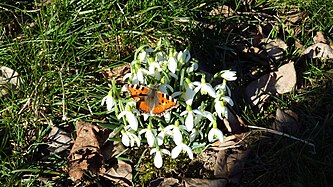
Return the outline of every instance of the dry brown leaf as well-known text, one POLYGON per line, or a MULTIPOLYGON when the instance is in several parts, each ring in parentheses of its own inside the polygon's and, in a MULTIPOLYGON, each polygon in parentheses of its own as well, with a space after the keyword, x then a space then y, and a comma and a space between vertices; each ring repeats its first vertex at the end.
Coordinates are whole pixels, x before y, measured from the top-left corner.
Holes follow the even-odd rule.
POLYGON ((247 98, 252 106, 257 106, 260 110, 261 108, 263 103, 268 99, 271 94, 276 94, 276 90, 274 86, 276 82, 276 78, 273 73, 269 74, 266 74, 259 78, 259 79, 252 82, 246 87, 245 93, 247 98))
POLYGON ((312 45, 303 51, 302 55, 306 55, 310 58, 330 59, 333 59, 333 50, 329 45, 322 43, 317 43, 312 45))
POLYGON ((217 158, 215 167, 214 172, 214 176, 220 178, 228 178, 230 183, 238 184, 242 175, 243 171, 244 165, 248 156, 249 152, 248 150, 238 149, 228 149, 226 150, 220 150, 218 154, 217 153, 217 158))
POLYGON ((150 187, 161 187, 176 186, 180 186, 179 180, 174 178, 159 178, 157 179, 156 179, 150 182, 151 183, 147 186, 150 187))
POLYGON ((228 182, 228 180, 226 179, 208 179, 190 178, 184 178, 185 183, 185 187, 201 187, 205 186, 214 187, 226 187, 228 182))
POLYGON ((242 132, 243 132, 244 128, 243 122, 239 117, 234 110, 227 108, 228 118, 224 118, 223 120, 224 124, 229 132, 233 133, 234 134, 238 134, 242 132))
POLYGON ((107 141, 106 141, 103 146, 102 149, 102 154, 104 157, 104 158, 106 161, 118 155, 122 152, 123 152, 125 148, 124 147, 122 143, 121 142, 107 141))
POLYGON ((116 164, 103 175, 105 177, 119 185, 124 186, 133 186, 132 179, 132 169, 131 165, 121 160, 118 160, 117 164, 116 164))
POLYGON ((290 110, 282 110, 278 108, 276 112, 276 117, 273 127, 274 125, 274 129, 281 132, 293 134, 297 132, 299 130, 300 126, 300 125, 298 122, 298 117, 296 113, 290 110))
POLYGON ((47 148, 50 150, 55 153, 58 153, 63 151, 70 147, 71 139, 69 133, 66 132, 62 130, 57 127, 52 127, 52 129, 47 138, 49 147, 47 148))
POLYGON ((260 109, 263 103, 268 99, 270 95, 273 95, 277 93, 282 94, 289 92, 293 89, 296 84, 296 72, 294 66, 294 62, 290 61, 290 62, 282 66, 275 72, 271 72, 270 74, 266 74, 261 77, 257 80, 250 83, 246 88, 246 96, 250 102, 251 106, 256 106, 260 109))
POLYGON ((329 44, 329 43, 324 35, 324 33, 319 31, 320 32, 317 32, 313 39, 315 43, 320 43, 329 44))
POLYGON ((118 67, 107 69, 103 71, 102 72, 103 77, 109 80, 113 80, 113 78, 116 82, 118 84, 123 82, 123 80, 122 80, 124 75, 130 72, 130 66, 129 64, 125 64, 123 65, 118 67))
POLYGON ((105 172, 103 155, 101 153, 100 149, 100 145, 105 139, 105 134, 106 130, 100 127, 94 125, 90 123, 86 123, 78 120, 77 124, 77 137, 70 152, 69 158, 69 175, 74 182, 82 180, 84 172, 89 171, 95 174, 99 174, 103 175, 105 172))
POLYGON ((282 94, 287 93, 293 90, 296 84, 297 80, 296 72, 293 61, 291 61, 277 69, 279 70, 275 72, 276 74, 276 82, 275 86, 277 93, 282 94))
POLYGON ((15 90, 18 88, 19 88, 20 84, 22 84, 22 79, 20 78, 18 73, 10 68, 4 66, 0 66, 0 97, 6 95, 10 89, 15 90))
POLYGON ((261 44, 262 43, 264 48, 269 56, 270 57, 276 62, 279 62, 284 56, 284 49, 285 51, 288 47, 286 43, 283 40, 279 39, 273 39, 265 38, 261 40, 261 44))
POLYGON ((234 12, 234 10, 228 6, 226 5, 222 5, 224 6, 219 6, 210 11, 209 14, 211 16, 217 16, 222 15, 226 17, 232 16, 234 12))

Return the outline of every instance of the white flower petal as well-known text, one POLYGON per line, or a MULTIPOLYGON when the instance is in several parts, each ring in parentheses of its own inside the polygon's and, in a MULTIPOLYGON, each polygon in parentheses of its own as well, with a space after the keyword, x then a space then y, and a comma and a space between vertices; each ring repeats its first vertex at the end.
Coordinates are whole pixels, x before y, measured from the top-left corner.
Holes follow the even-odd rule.
POLYGON ((185 123, 187 131, 191 131, 193 129, 194 123, 194 118, 192 110, 191 112, 188 112, 188 114, 185 120, 185 123))
POLYGON ((181 144, 183 139, 182 136, 181 132, 180 132, 179 128, 174 128, 173 133, 173 139, 176 145, 177 145, 181 144))
POLYGON ((184 144, 183 143, 183 148, 187 153, 188 154, 190 159, 193 159, 193 153, 190 147, 184 144))
POLYGON ((150 130, 149 129, 146 133, 147 142, 150 147, 154 146, 155 138, 152 131, 150 130))
POLYGON ((157 168, 161 168, 163 164, 163 162, 162 155, 160 151, 157 151, 154 158, 154 164, 157 168))
POLYGON ((221 76, 223 78, 229 81, 233 81, 237 79, 236 72, 237 71, 228 71, 224 72, 221 76))
POLYGON ((123 80, 124 81, 129 78, 132 77, 132 73, 128 73, 124 75, 123 80))
POLYGON ((123 133, 122 136, 122 142, 127 148, 129 146, 130 142, 130 140, 127 134, 125 133, 123 133))
POLYGON ((195 95, 197 92, 194 90, 190 88, 186 89, 185 93, 183 98, 184 98, 187 105, 192 105, 193 100, 195 95))
POLYGON ((171 153, 171 157, 174 159, 178 157, 178 156, 182 150, 182 146, 178 145, 176 147, 172 149, 171 153))
POLYGON ((211 142, 215 140, 215 135, 219 141, 222 142, 224 141, 224 137, 222 131, 216 128, 213 128, 209 131, 208 136, 208 141, 211 142))
POLYGON ((233 106, 234 104, 232 100, 229 96, 224 96, 223 98, 222 96, 222 100, 226 101, 230 106, 233 106))
POLYGON ((184 51, 182 56, 185 62, 188 62, 189 61, 191 57, 190 53, 187 49, 185 50, 184 51))
POLYGON ((158 151, 156 150, 158 149, 154 148, 150 151, 150 155, 156 152, 158 151))
POLYGON ((160 151, 164 154, 171 155, 170 151, 166 149, 161 149, 160 151))
POLYGON ((202 84, 202 86, 201 90, 203 90, 207 92, 211 97, 216 98, 216 93, 213 87, 208 83, 204 84, 202 84))
POLYGON ((213 128, 209 131, 208 136, 208 141, 211 142, 214 140, 214 134, 215 136, 214 128, 213 128))
POLYGON ((132 129, 136 131, 138 127, 138 122, 136 116, 132 113, 130 112, 129 111, 126 115, 128 121, 132 129))
POLYGON ((108 96, 107 100, 106 98, 107 109, 108 111, 112 111, 113 107, 114 106, 116 101, 115 100, 112 96, 108 96))
POLYGON ((166 132, 162 131, 157 135, 156 139, 157 137, 157 141, 159 146, 163 144, 165 135, 165 133, 166 132))
POLYGON ((168 69, 174 74, 175 74, 177 67, 177 62, 175 58, 174 57, 170 57, 168 63, 168 69))
POLYGON ((125 111, 120 112, 117 117, 117 119, 120 119, 121 118, 129 112, 125 110, 125 111))

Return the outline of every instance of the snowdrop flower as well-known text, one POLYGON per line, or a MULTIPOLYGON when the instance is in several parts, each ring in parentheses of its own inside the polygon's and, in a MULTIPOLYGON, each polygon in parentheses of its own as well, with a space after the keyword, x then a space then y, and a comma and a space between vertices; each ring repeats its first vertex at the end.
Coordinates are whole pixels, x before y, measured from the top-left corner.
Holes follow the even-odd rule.
POLYGON ((196 93, 194 89, 195 89, 195 85, 189 80, 191 79, 186 78, 185 81, 185 92, 182 97, 184 98, 186 104, 188 105, 192 105, 194 97, 196 93))
POLYGON ((119 119, 125 116, 126 121, 128 122, 131 128, 132 129, 136 131, 138 127, 138 121, 136 117, 132 111, 131 112, 129 107, 125 107, 128 109, 123 111, 118 115, 117 119, 118 118, 119 119))
POLYGON ((176 58, 174 57, 176 57, 178 53, 174 50, 176 49, 170 49, 169 54, 169 58, 167 64, 168 68, 170 71, 170 73, 171 71, 174 75, 177 69, 177 66, 178 62, 176 58))
POLYGON ((203 135, 202 131, 198 130, 197 128, 193 128, 191 133, 190 136, 190 142, 192 142, 200 135, 202 138, 203 136, 203 135))
POLYGON ((185 119, 185 125, 187 129, 187 131, 192 131, 193 127, 195 123, 194 118, 195 120, 196 115, 194 114, 201 115, 202 117, 203 113, 199 110, 196 109, 194 110, 193 111, 190 105, 187 105, 186 110, 181 113, 180 116, 183 116, 187 114, 186 118, 185 119))
POLYGON ((109 111, 112 111, 115 104, 116 104, 116 100, 112 97, 111 92, 110 90, 109 94, 102 99, 101 105, 104 105, 105 102, 107 106, 107 110, 109 111))
POLYGON ((149 65, 149 72, 148 74, 153 76, 154 77, 158 80, 162 79, 161 78, 161 74, 159 73, 163 70, 162 69, 159 63, 158 63, 154 61, 155 62, 150 62, 149 65))
POLYGON ((135 144, 136 143, 139 147, 140 145, 140 140, 138 136, 137 136, 133 133, 129 131, 122 130, 121 132, 122 134, 122 143, 126 146, 128 147, 129 146, 133 147, 135 144))
POLYGON ((183 125, 179 125, 179 121, 177 120, 174 125, 170 125, 168 126, 164 129, 166 134, 170 135, 171 137, 172 135, 173 140, 177 145, 181 143, 183 139, 182 135, 180 131, 180 129, 185 129, 187 128, 183 125))
POLYGON ((200 89, 202 95, 204 95, 208 93, 211 97, 215 98, 216 96, 215 90, 213 88, 208 82, 207 84, 204 76, 202 76, 201 81, 201 82, 196 81, 192 83, 194 84, 192 85, 198 86, 193 90, 197 93, 200 89))
POLYGON ((140 83, 144 84, 146 81, 144 77, 144 75, 150 74, 149 73, 149 71, 141 67, 141 63, 136 63, 132 64, 131 72, 126 74, 123 78, 123 82, 124 81, 127 79, 132 79, 130 80, 132 84, 136 84, 140 83))
POLYGON ((229 88, 226 84, 226 80, 224 79, 222 83, 223 84, 220 84, 214 87, 214 89, 215 89, 218 96, 217 97, 221 96, 222 94, 224 97, 226 91, 230 97, 231 93, 231 92, 229 88))
POLYGON ((155 153, 154 162, 155 167, 160 168, 162 167, 163 163, 162 153, 164 154, 171 155, 171 154, 168 150, 164 149, 154 148, 150 151, 150 155, 151 154, 155 153))
POLYGON ((171 157, 174 159, 178 157, 178 156, 182 150, 186 151, 190 159, 193 159, 193 153, 190 147, 185 144, 182 141, 181 143, 176 146, 176 147, 172 149, 171 153, 171 157))
POLYGON ((158 134, 156 138, 157 140, 158 145, 161 146, 163 144, 165 135, 165 129, 161 128, 159 128, 160 132, 158 134))
POLYGON ((228 81, 233 81, 237 79, 236 72, 237 71, 232 71, 229 70, 225 71, 225 72, 221 74, 221 77, 227 80, 228 81))
POLYGON ((139 135, 143 134, 144 132, 145 134, 145 136, 147 140, 148 145, 151 147, 153 147, 155 142, 155 137, 153 132, 152 129, 151 125, 149 124, 147 129, 143 129, 139 131, 139 135))
POLYGON ((221 142, 225 141, 224 140, 224 137, 222 131, 217 128, 217 122, 215 121, 214 120, 213 127, 209 132, 208 135, 208 141, 211 142, 217 139, 215 138, 218 137, 216 138, 221 142))
POLYGON ((187 63, 190 59, 191 57, 190 53, 186 48, 184 51, 180 51, 177 56, 177 60, 182 64, 183 64, 187 63))
POLYGON ((231 106, 235 105, 234 104, 232 100, 229 96, 221 96, 223 97, 219 97, 214 100, 215 101, 215 105, 214 105, 216 112, 217 113, 219 118, 222 119, 223 119, 222 115, 223 116, 227 118, 228 118, 227 110, 228 111, 225 105, 227 103, 231 106))

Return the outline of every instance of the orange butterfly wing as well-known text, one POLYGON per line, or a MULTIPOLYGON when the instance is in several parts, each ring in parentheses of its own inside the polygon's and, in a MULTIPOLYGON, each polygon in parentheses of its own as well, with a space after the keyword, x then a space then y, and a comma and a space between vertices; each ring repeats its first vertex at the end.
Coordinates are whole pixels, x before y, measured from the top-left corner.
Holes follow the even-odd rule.
POLYGON ((160 91, 157 91, 158 104, 153 108, 149 107, 145 98, 152 98, 152 96, 149 96, 149 88, 139 85, 133 84, 129 84, 125 86, 130 93, 131 97, 137 101, 137 108, 143 112, 146 113, 159 116, 164 114, 165 112, 174 108, 178 106, 178 104, 177 100, 166 94, 160 91))
POLYGON ((137 108, 146 113, 148 113, 152 110, 150 108, 146 103, 144 97, 147 96, 148 92, 148 88, 140 85, 132 84, 127 84, 126 86, 128 91, 130 92, 131 97, 137 101, 137 108))
POLYGON ((156 105, 152 111, 151 111, 153 115, 162 115, 169 110, 170 110, 177 107, 178 105, 178 104, 177 100, 166 94, 160 91, 158 91, 159 104, 157 106, 156 105))

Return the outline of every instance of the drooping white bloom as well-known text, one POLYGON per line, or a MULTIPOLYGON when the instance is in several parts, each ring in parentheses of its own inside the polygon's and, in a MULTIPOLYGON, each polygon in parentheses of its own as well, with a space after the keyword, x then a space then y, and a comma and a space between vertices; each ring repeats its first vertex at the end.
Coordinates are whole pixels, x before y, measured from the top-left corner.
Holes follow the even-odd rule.
POLYGON ((164 130, 166 134, 170 135, 173 139, 173 140, 177 145, 181 143, 183 139, 182 134, 180 130, 181 129, 185 129, 187 128, 183 125, 179 125, 179 122, 177 121, 176 120, 175 125, 171 125, 167 126, 164 130))
POLYGON ((177 145, 177 146, 173 148, 171 152, 171 156, 173 159, 178 157, 181 151, 184 150, 186 151, 190 159, 193 159, 193 153, 190 147, 185 144, 182 141, 181 143, 177 145))
POLYGON ((226 103, 227 103, 231 106, 235 105, 234 104, 232 100, 229 96, 225 96, 221 97, 218 97, 214 100, 215 104, 214 106, 217 114, 220 119, 224 119, 222 118, 225 117, 228 119, 228 114, 227 110, 228 111, 226 107, 226 103))
POLYGON ((216 93, 214 89, 211 85, 211 84, 205 82, 203 77, 201 82, 196 81, 192 83, 194 84, 193 85, 197 86, 194 90, 196 94, 200 89, 202 95, 204 95, 208 93, 211 97, 215 98, 216 97, 216 93))
POLYGON ((145 133, 145 136, 147 140, 148 145, 151 147, 152 147, 154 146, 155 138, 154 134, 152 130, 153 129, 148 128, 147 129, 143 129, 139 131, 139 135, 140 135, 144 133, 145 133))
POLYGON ((150 152, 150 154, 154 154, 155 153, 154 159, 154 163, 155 167, 160 168, 162 167, 163 163, 163 159, 162 155, 164 154, 171 155, 170 151, 169 151, 165 149, 153 148, 150 152))
POLYGON ((233 81, 237 79, 236 72, 237 71, 232 71, 228 70, 226 71, 223 73, 222 73, 221 77, 227 80, 228 81, 233 81))
POLYGON ((115 104, 116 104, 116 100, 109 94, 103 98, 101 104, 102 105, 104 105, 105 102, 107 106, 107 108, 108 111, 112 111, 115 104))
POLYGON ((128 147, 129 146, 133 147, 135 144, 136 142, 137 146, 140 146, 140 140, 138 136, 137 136, 133 133, 132 132, 123 130, 121 133, 122 133, 122 143, 126 146, 128 147))
POLYGON ((195 85, 187 78, 186 77, 185 84, 185 94, 184 92, 182 96, 184 99, 186 104, 191 106, 195 95, 197 93, 193 90, 195 89, 195 85))
POLYGON ((208 136, 208 141, 211 142, 212 142, 217 139, 221 142, 225 141, 224 140, 224 137, 222 131, 217 128, 218 127, 214 127, 209 131, 208 136))
POLYGON ((163 70, 162 69, 159 63, 158 63, 154 61, 155 62, 150 62, 149 65, 149 75, 150 75, 157 79, 158 80, 162 79, 161 78, 161 73, 159 73, 163 70))
POLYGON ((128 110, 125 110, 123 111, 119 114, 117 118, 119 119, 125 116, 126 121, 127 121, 132 129, 136 131, 138 127, 138 121, 136 117, 133 112, 128 110))
POLYGON ((187 114, 186 118, 185 119, 185 124, 187 131, 192 131, 193 128, 195 124, 195 120, 193 119, 195 119, 197 115, 199 115, 203 116, 203 114, 200 110, 194 109, 196 110, 192 110, 192 108, 188 105, 185 111, 184 111, 179 115, 182 116, 183 116, 187 114))
POLYGON ((192 142, 200 135, 202 138, 203 136, 203 135, 202 131, 196 128, 193 128, 190 135, 190 142, 192 142))

